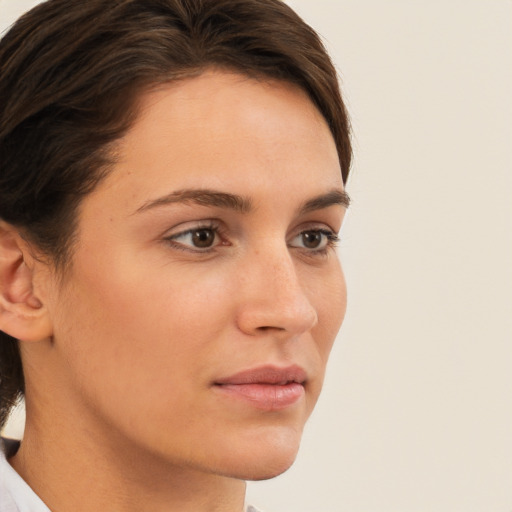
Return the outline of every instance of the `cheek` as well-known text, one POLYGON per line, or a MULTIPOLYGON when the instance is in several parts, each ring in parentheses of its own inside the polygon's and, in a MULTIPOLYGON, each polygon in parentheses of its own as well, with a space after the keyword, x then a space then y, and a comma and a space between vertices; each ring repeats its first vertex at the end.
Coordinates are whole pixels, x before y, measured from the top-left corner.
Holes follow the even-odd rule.
POLYGON ((341 326, 345 316, 347 304, 347 295, 346 284, 343 272, 340 263, 336 260, 335 264, 323 281, 323 286, 317 288, 313 299, 315 302, 318 315, 318 323, 315 329, 315 338, 317 341, 318 348, 324 364, 326 363, 337 334, 341 326))
POLYGON ((81 379, 78 384, 98 396, 107 388, 114 397, 129 393, 134 400, 143 399, 148 389, 172 390, 208 365, 218 348, 216 342, 229 324, 230 304, 224 276, 219 272, 210 276, 185 273, 182 267, 139 267, 133 262, 120 263, 98 280, 97 268, 76 268, 77 276, 67 294, 56 327, 56 339, 68 361, 72 377, 81 379))

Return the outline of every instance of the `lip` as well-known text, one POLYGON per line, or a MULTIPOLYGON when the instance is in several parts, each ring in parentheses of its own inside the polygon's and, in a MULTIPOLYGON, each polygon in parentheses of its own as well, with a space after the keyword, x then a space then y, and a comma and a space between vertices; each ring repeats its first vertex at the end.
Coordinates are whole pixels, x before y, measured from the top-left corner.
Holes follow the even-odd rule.
POLYGON ((307 377, 306 371, 297 365, 287 367, 263 366, 243 371, 214 382, 214 388, 226 397, 242 401, 252 407, 267 411, 276 411, 285 409, 295 404, 304 396, 307 377))

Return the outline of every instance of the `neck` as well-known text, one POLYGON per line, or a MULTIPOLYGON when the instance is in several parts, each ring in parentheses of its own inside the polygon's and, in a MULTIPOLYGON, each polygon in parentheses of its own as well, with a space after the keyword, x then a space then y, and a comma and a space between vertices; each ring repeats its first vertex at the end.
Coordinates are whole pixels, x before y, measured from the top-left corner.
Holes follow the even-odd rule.
POLYGON ((242 512, 245 493, 245 482, 239 480, 205 472, 192 467, 184 467, 162 459, 158 454, 148 453, 142 444, 137 444, 111 432, 107 435, 89 430, 86 424, 71 425, 65 420, 54 420, 60 416, 45 415, 51 422, 32 411, 27 402, 27 422, 24 439, 18 452, 10 461, 14 468, 53 512, 88 512, 92 510, 111 510, 117 512, 133 512, 143 510, 158 512, 242 512))

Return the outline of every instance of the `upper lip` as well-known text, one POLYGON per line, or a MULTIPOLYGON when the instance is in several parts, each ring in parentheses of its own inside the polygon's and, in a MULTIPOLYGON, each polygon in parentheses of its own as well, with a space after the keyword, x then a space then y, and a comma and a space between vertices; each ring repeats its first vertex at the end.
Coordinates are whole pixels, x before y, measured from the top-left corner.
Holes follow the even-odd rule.
POLYGON ((294 365, 286 367, 280 367, 268 365, 242 371, 227 377, 214 381, 218 385, 233 385, 256 384, 263 384, 284 385, 290 383, 297 383, 304 384, 307 379, 306 371, 298 365, 294 365))

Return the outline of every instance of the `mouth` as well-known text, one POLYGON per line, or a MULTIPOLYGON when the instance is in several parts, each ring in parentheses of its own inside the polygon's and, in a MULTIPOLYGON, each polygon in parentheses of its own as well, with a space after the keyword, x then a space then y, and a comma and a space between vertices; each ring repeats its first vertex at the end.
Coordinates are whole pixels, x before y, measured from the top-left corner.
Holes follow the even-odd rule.
POLYGON ((226 397, 236 400, 243 401, 249 406, 266 411, 276 411, 288 408, 300 401, 305 396, 305 386, 307 378, 306 372, 298 366, 293 366, 282 368, 271 366, 265 366, 241 372, 214 382, 214 388, 226 397))

